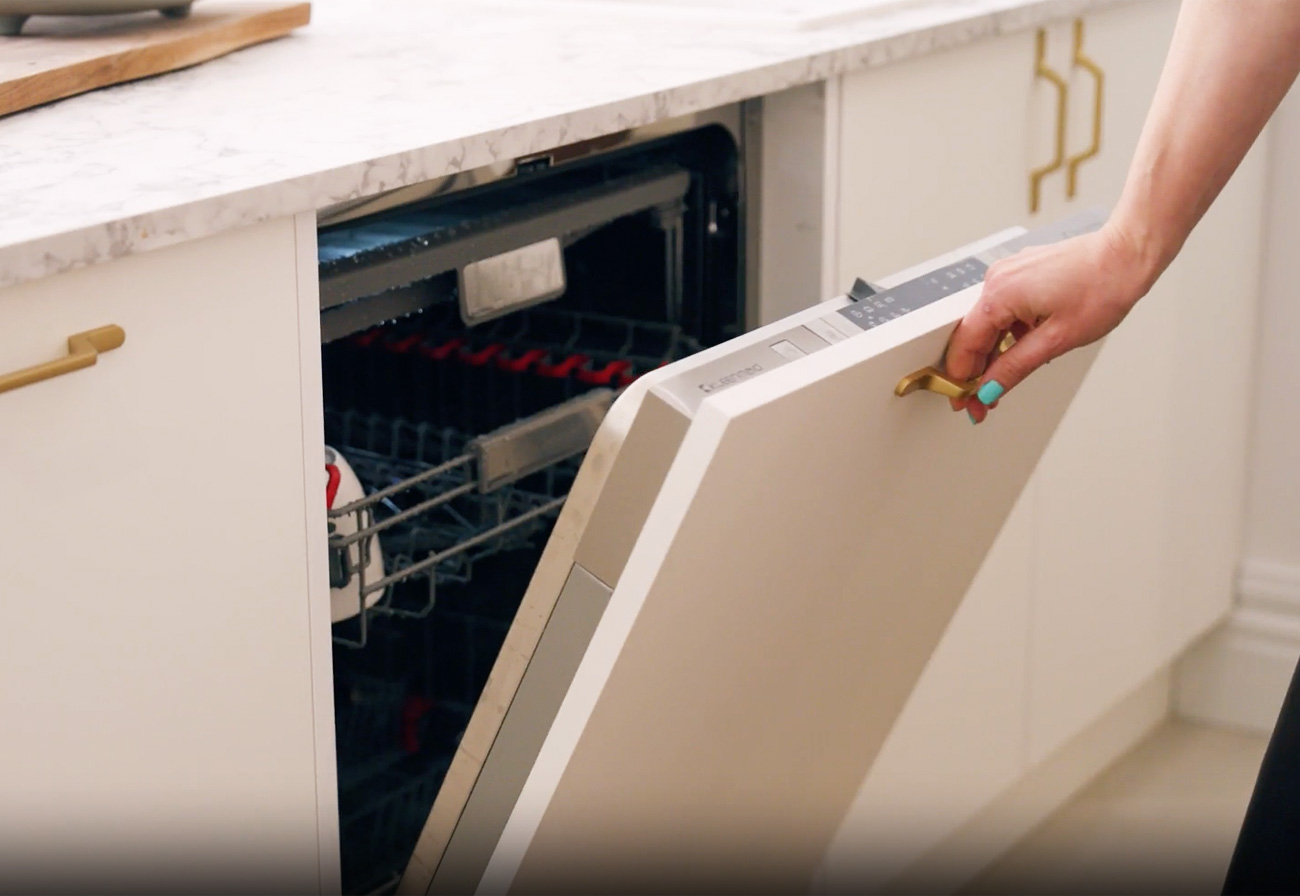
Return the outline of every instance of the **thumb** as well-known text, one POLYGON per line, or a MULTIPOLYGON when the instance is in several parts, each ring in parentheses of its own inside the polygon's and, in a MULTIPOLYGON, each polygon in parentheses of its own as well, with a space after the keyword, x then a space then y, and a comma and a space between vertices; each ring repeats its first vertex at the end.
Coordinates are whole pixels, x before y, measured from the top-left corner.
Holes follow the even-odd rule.
POLYGON ((1069 347, 1063 328, 1050 318, 1040 326, 1028 332, 1005 352, 999 355, 988 367, 976 396, 981 404, 991 405, 1017 386, 1041 366, 1064 353, 1069 347))

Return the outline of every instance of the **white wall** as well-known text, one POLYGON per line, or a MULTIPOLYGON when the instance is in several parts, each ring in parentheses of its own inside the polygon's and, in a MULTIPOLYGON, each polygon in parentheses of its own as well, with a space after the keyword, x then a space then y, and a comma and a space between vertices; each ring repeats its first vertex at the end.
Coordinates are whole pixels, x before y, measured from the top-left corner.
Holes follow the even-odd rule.
MULTIPOLYGON (((1300 650, 1300 394, 1294 386, 1300 376, 1300 86, 1287 96, 1267 132, 1270 192, 1267 207, 1255 392, 1242 398, 1253 403, 1253 426, 1244 542, 1238 578, 1236 607, 1226 623, 1190 652, 1181 669, 1178 704, 1183 715, 1260 730, 1270 730, 1300 650)), ((1213 359, 1206 359, 1205 369, 1190 375, 1213 375, 1213 359)), ((1234 296, 1224 296, 1224 313, 1231 313, 1234 296)))
POLYGON ((1270 163, 1271 193, 1269 204, 1260 319, 1258 385, 1255 397, 1255 423, 1244 557, 1251 561, 1265 561, 1300 570, 1300 396, 1294 386, 1300 371, 1300 211, 1300 87, 1292 90, 1272 123, 1270 163))

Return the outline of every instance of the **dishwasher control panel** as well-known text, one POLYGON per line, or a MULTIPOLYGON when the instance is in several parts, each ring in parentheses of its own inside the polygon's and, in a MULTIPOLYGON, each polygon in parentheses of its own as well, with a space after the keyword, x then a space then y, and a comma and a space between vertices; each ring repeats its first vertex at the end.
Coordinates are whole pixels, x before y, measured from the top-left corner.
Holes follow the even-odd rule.
POLYGON ((1106 217, 1102 212, 1089 211, 1025 233, 886 289, 877 289, 860 281, 848 295, 822 306, 818 313, 803 312, 792 317, 789 327, 772 332, 770 327, 733 340, 734 349, 666 380, 656 387, 692 414, 707 396, 802 358, 825 347, 875 328, 983 282, 990 265, 1027 247, 1050 244, 1099 229, 1106 217))

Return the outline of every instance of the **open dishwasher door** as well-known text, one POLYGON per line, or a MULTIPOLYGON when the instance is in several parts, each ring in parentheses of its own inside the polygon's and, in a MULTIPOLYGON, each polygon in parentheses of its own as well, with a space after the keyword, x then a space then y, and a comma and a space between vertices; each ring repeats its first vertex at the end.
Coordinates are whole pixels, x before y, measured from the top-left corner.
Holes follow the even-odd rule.
POLYGON ((645 376, 614 405, 593 442, 399 888, 410 893, 806 892, 859 787, 1092 361, 1097 346, 1073 353, 1030 377, 984 426, 974 427, 935 393, 896 394, 904 377, 939 363, 950 332, 977 297, 986 265, 1019 249, 1095 229, 1104 218, 1092 213, 1041 231, 1010 230, 884 281, 881 288, 827 302, 645 376))

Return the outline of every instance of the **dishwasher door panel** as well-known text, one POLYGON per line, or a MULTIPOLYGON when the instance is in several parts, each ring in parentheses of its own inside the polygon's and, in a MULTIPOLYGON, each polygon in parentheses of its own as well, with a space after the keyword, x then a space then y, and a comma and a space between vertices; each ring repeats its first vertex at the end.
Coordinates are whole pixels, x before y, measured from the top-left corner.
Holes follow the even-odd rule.
MULTIPOLYGON (((464 742, 444 792, 403 881, 403 892, 794 892, 806 890, 859 787, 1086 372, 1097 348, 1075 352, 1039 372, 979 428, 933 393, 894 394, 900 378, 940 361, 948 335, 980 291, 973 281, 857 331, 842 324, 870 293, 834 300, 658 371, 615 404, 586 461, 464 742), (818 349, 803 331, 831 335, 818 349)), ((1097 225, 1091 220, 1048 234, 1005 233, 890 279, 882 296, 905 302, 908 284, 937 283, 963 259, 1003 257, 1018 247, 1097 225)))

